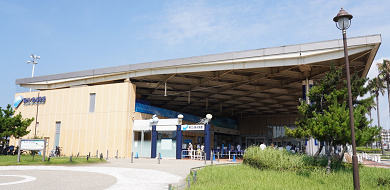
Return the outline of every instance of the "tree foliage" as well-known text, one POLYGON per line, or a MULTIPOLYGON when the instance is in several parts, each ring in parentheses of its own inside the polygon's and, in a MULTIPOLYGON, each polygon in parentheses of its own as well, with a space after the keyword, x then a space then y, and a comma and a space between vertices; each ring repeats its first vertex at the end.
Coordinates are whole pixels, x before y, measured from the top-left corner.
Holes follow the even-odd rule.
MULTIPOLYGON (((351 135, 349 110, 347 105, 348 95, 347 86, 345 81, 341 81, 342 73, 341 68, 337 69, 331 63, 330 71, 318 82, 310 90, 308 94, 310 105, 303 101, 298 107, 299 113, 302 117, 295 122, 297 129, 292 130, 286 128, 286 135, 297 138, 314 138, 322 142, 326 142, 329 146, 351 144, 351 135)), ((359 145, 363 145, 374 140, 380 131, 380 127, 369 127, 370 121, 365 117, 373 103, 373 96, 366 98, 357 99, 357 97, 361 97, 369 91, 369 87, 365 87, 364 85, 368 79, 358 77, 357 73, 354 73, 351 78, 351 88, 353 100, 353 110, 356 144, 359 145)))
MULTIPOLYGON (((376 100, 377 113, 378 121, 378 126, 381 127, 380 122, 379 96, 381 93, 382 95, 386 92, 383 90, 386 88, 383 79, 380 77, 376 77, 369 81, 368 85, 370 89, 370 94, 374 96, 376 100)), ((383 143, 384 144, 382 137, 381 139, 381 144, 382 154, 383 156, 385 154, 384 149, 383 143)))
POLYGON ((30 133, 31 132, 27 129, 30 124, 34 121, 34 118, 23 118, 21 114, 22 113, 19 113, 15 115, 15 111, 12 109, 11 105, 8 104, 7 108, 5 109, 0 108, 0 139, 2 146, 3 147, 10 137, 20 138, 21 137, 26 135, 30 133))
POLYGON ((386 83, 387 91, 388 95, 389 107, 389 115, 390 113, 390 60, 388 60, 384 59, 382 63, 377 63, 377 65, 379 72, 378 78, 379 78, 385 81, 386 83))

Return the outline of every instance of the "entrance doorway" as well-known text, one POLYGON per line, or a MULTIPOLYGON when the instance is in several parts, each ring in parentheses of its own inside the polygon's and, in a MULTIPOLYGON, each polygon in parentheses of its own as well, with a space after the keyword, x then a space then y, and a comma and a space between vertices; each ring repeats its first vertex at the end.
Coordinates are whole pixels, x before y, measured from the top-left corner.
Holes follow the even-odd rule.
POLYGON ((262 143, 267 144, 266 142, 266 138, 264 137, 246 137, 246 145, 247 147, 252 146, 258 146, 262 143))

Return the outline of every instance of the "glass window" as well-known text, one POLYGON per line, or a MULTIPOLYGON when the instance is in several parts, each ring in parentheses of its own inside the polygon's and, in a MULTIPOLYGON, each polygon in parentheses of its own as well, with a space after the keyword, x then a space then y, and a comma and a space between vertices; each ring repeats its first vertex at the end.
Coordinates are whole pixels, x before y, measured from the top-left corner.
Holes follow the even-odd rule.
POLYGON ((57 146, 59 146, 59 142, 61 141, 59 141, 60 137, 60 134, 61 122, 56 122, 55 138, 55 140, 54 148, 57 146))
POLYGON ((90 95, 90 99, 89 112, 92 113, 95 111, 95 99, 96 93, 91 93, 90 95))

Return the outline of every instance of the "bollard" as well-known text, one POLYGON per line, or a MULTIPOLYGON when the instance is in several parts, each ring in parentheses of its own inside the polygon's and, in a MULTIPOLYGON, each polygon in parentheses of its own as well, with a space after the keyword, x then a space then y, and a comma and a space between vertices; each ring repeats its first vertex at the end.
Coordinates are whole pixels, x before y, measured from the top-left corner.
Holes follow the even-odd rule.
POLYGON ((88 156, 91 157, 91 152, 89 152, 88 156))
POLYGON ((235 157, 235 153, 233 156, 233 162, 237 161, 236 160, 235 157))
POLYGON ((213 160, 215 160, 214 152, 212 150, 211 152, 211 158, 210 156, 211 160, 210 158, 211 164, 212 166, 213 164, 213 160), (214 159, 212 158, 214 155, 214 159))
POLYGON ((160 152, 158 155, 158 164, 160 164, 161 154, 160 152))
POLYGON ((197 172, 198 171, 194 170, 193 179, 194 185, 196 183, 197 179, 197 172))
POLYGON ((172 190, 172 184, 169 184, 168 186, 168 190, 172 190))
POLYGON ((96 158, 98 158, 98 154, 99 156, 98 151, 98 150, 96 150, 96 158))
POLYGON ((106 160, 108 160, 108 153, 109 151, 107 149, 106 160))
POLYGON ((117 149, 116 158, 117 160, 118 158, 118 151, 117 149))
POLYGON ((231 155, 229 150, 228 155, 229 159, 228 159, 230 162, 230 155, 231 155))
POLYGON ((100 160, 104 159, 103 158, 103 153, 101 153, 100 156, 100 160))
POLYGON ((79 157, 79 153, 78 151, 77 157, 79 157))
POLYGON ((49 154, 48 161, 50 161, 51 156, 49 154))
POLYGON ((89 155, 87 155, 87 162, 89 159, 89 155))
POLYGON ((190 177, 188 177, 188 188, 190 188, 190 177))
POLYGON ((131 163, 133 163, 133 151, 131 154, 131 163))
POLYGON ((219 158, 219 151, 218 154, 218 164, 220 159, 219 158))
POLYGON ((72 156, 70 156, 70 162, 72 162, 72 156))
POLYGON ((204 153, 204 163, 206 166, 206 155, 208 154, 204 153))

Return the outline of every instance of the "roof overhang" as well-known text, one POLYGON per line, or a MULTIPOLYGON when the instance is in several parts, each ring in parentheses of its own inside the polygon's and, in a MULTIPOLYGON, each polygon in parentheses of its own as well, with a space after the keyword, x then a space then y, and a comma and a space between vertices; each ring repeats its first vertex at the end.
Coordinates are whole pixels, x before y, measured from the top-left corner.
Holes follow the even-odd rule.
MULTIPOLYGON (((200 116, 207 112, 212 113, 219 112, 226 115, 226 112, 236 117, 238 113, 245 114, 277 114, 296 113, 296 107, 299 103, 297 98, 302 97, 302 80, 308 79, 316 80, 324 76, 332 62, 338 67, 344 67, 344 60, 343 41, 341 39, 326 41, 243 51, 186 58, 127 65, 114 67, 20 79, 16 79, 16 84, 23 87, 41 90, 57 89, 83 85, 95 85, 122 81, 127 78, 137 85, 137 93, 144 99, 148 101, 153 105, 186 113, 191 110, 201 110, 200 116), (165 94, 165 82, 166 86, 167 94, 165 94)), ((381 35, 371 35, 347 39, 351 72, 357 72, 360 76, 365 77, 369 70, 381 43, 381 35)))

